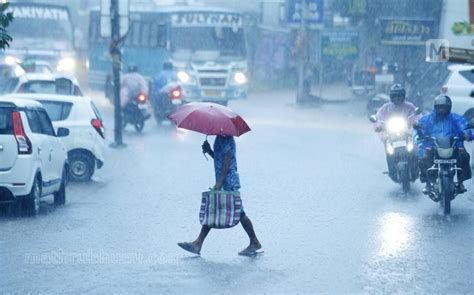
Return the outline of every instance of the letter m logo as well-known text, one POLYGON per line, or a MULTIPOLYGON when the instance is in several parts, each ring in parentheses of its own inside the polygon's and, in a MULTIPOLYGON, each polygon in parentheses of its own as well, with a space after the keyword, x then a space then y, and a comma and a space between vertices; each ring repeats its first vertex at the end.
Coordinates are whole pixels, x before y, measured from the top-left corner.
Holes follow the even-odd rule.
POLYGON ((449 59, 449 49, 450 45, 448 40, 444 39, 431 39, 426 41, 426 61, 429 62, 447 62, 449 59))

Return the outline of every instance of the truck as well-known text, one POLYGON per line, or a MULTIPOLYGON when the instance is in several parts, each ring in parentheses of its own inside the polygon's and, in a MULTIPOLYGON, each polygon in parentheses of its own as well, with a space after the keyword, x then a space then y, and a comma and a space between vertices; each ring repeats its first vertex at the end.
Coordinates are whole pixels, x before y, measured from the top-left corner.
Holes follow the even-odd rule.
MULTIPOLYGON (((183 100, 187 102, 200 101, 206 101, 219 103, 226 105, 229 100, 246 98, 248 85, 248 62, 242 14, 233 10, 195 4, 177 4, 175 5, 148 5, 144 7, 131 5, 129 15, 130 22, 128 32, 122 48, 122 68, 126 68, 130 65, 137 66, 140 73, 149 78, 156 76, 162 70, 162 66, 165 61, 171 61, 176 69, 179 82, 183 91, 183 100)), ((108 50, 111 39, 102 37, 100 33, 100 9, 94 9, 90 14, 89 48, 89 86, 96 88, 109 89, 112 62, 108 50)))
POLYGON ((439 38, 449 41, 449 61, 460 63, 474 63, 474 0, 444 0, 441 17, 439 38))

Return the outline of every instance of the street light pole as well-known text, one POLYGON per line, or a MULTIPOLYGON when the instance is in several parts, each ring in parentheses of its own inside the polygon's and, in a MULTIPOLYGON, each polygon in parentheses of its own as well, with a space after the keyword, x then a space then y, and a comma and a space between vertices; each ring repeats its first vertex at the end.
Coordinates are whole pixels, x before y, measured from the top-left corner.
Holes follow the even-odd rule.
POLYGON ((306 37, 306 27, 307 5, 307 0, 302 0, 302 8, 300 25, 299 32, 300 36, 299 36, 301 44, 301 48, 298 73, 298 87, 296 100, 298 104, 302 103, 305 99, 304 86, 305 71, 306 53, 306 48, 307 42, 306 37))
POLYGON ((121 147, 124 145, 122 139, 122 117, 121 113, 120 92, 120 77, 121 59, 122 59, 120 47, 120 25, 119 4, 119 0, 111 0, 110 12, 111 18, 111 43, 110 50, 112 58, 113 83, 114 87, 113 89, 114 99, 114 143, 111 145, 114 147, 121 147))

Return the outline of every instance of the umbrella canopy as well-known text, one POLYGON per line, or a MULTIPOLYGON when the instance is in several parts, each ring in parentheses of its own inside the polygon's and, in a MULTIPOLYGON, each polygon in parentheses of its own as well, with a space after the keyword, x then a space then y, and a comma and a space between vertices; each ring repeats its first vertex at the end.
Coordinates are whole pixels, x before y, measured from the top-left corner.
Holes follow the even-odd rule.
POLYGON ((227 107, 213 103, 193 102, 180 107, 168 116, 178 127, 202 133, 208 135, 239 136, 251 130, 243 118, 227 107))

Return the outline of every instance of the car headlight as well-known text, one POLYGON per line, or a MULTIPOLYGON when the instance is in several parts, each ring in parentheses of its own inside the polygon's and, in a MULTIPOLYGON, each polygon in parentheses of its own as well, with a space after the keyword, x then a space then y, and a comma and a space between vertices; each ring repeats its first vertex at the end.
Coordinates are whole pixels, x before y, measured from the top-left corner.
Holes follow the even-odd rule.
POLYGON ((76 61, 71 57, 65 57, 60 60, 56 68, 57 71, 60 72, 69 72, 74 71, 74 70, 76 66, 76 61))
POLYGON ((179 71, 177 74, 177 76, 180 82, 184 83, 186 84, 191 82, 191 77, 187 72, 183 71, 179 71))
POLYGON ((389 133, 394 133, 398 134, 403 132, 403 131, 407 130, 408 125, 406 119, 397 117, 395 118, 393 118, 389 119, 386 125, 386 128, 389 133))
POLYGON ((21 60, 13 56, 6 56, 4 60, 4 62, 8 65, 12 65, 21 63, 21 60))
POLYGON ((239 71, 239 72, 234 73, 233 79, 235 83, 241 85, 246 84, 248 80, 247 79, 246 75, 242 72, 239 71))
POLYGON ((23 75, 24 73, 25 75, 25 70, 20 66, 16 66, 15 69, 15 75, 18 77, 23 75))

